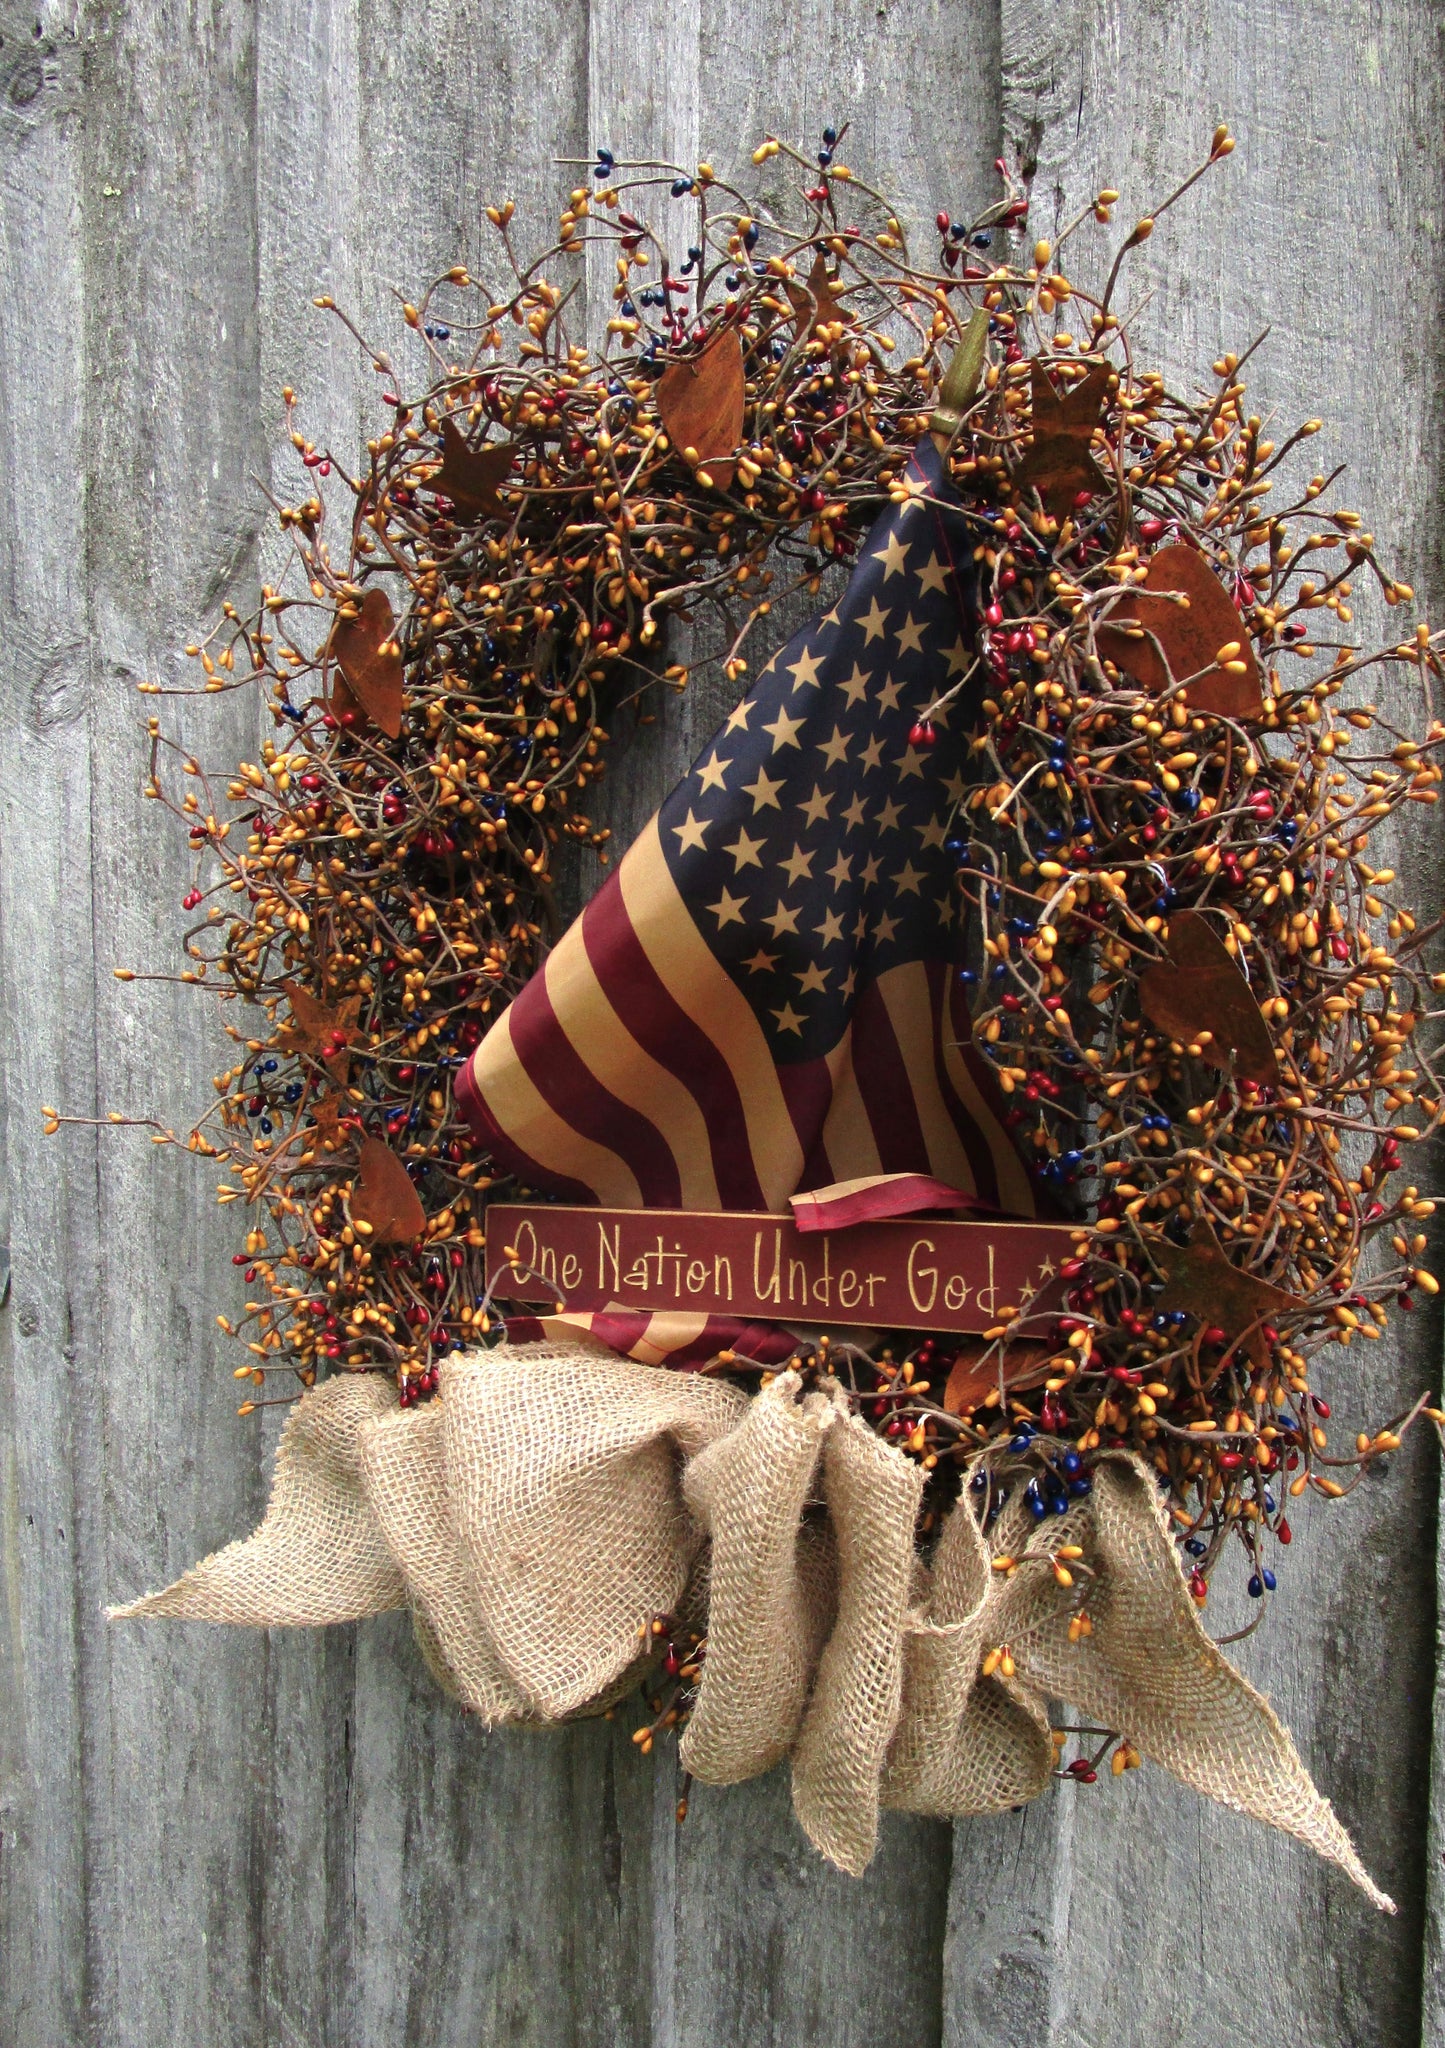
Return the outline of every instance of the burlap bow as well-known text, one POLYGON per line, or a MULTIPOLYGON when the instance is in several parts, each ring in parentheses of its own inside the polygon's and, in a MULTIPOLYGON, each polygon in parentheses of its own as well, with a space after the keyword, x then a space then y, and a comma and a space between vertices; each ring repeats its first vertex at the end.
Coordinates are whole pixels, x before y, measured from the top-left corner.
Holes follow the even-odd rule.
POLYGON ((650 1621, 706 1594, 708 1642, 699 1695, 682 1745, 685 1764, 705 1782, 736 1783, 791 1757, 795 1810, 811 1841, 842 1870, 859 1873, 873 1856, 880 1805, 947 1816, 1014 1808, 1043 1790, 1054 1764, 1045 1699, 1064 1699, 1212 1798, 1299 1836, 1390 1911, 1272 1710, 1207 1637, 1188 1593, 1148 1468, 1122 1453, 1097 1460, 1092 1495, 1040 1525, 1016 1498, 984 1536, 964 1490, 925 1569, 914 1545, 922 1470, 858 1421, 837 1388, 807 1393, 786 1373, 752 1400, 721 1381, 642 1366, 587 1342, 547 1343, 456 1355, 442 1365, 439 1399, 409 1411, 381 1376, 339 1376, 305 1395, 283 1429, 270 1503, 260 1528, 114 1616, 170 1616, 263 1625, 341 1622, 408 1605, 437 1678, 488 1723, 547 1723, 602 1708, 635 1681, 650 1621), (1053 1561, 1061 1545, 1079 1546, 1074 1589, 1061 1587, 1053 1561), (982 1665, 1007 1644, 1014 1676, 982 1665), (1093 1631, 1069 1633, 1082 1603, 1093 1631))

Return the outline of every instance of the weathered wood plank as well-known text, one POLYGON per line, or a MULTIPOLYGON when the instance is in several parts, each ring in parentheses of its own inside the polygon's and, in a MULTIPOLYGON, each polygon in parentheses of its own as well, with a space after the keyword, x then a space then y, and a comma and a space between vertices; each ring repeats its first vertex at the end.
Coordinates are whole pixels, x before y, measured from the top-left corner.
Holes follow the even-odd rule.
MULTIPOLYGON (((181 647, 224 594, 250 581, 259 515, 249 481, 261 452, 256 419, 254 43, 248 14, 163 9, 88 15, 83 167, 86 539, 91 625, 87 702, 94 828, 87 941, 95 984, 90 1014, 100 1107, 146 1112, 184 1130, 204 1097, 223 1045, 206 1002, 171 984, 115 985, 113 964, 173 971, 179 902, 193 868, 181 835, 138 796, 139 681, 191 682, 181 647)), ((78 1303, 70 1450, 79 1537, 74 1589, 81 1652, 86 1828, 86 1993, 90 2028, 116 2043, 203 2036, 224 2010, 239 2042, 259 2040, 265 1803, 257 1742, 264 1725, 264 1688, 253 1642, 197 1628, 155 1637, 100 1621, 101 1602, 155 1582, 226 1537, 261 1504, 259 1444, 236 1433, 227 1353, 213 1317, 236 1300, 233 1227, 188 1156, 111 1137, 76 1233, 97 1283, 78 1303)), ((238 699, 172 706, 168 728, 207 759, 224 762, 250 732, 250 710, 238 699)))
MULTIPOLYGON (((1426 1543, 1434 1513, 1430 1447, 1421 1440, 1346 1505, 1298 1516, 1274 1618, 1238 1652, 1240 1664, 1271 1695, 1376 1874, 1403 1909, 1389 1921, 1295 1845, 1204 1804, 1157 1773, 1086 1795, 1060 1789, 1054 1817, 959 1827, 950 1926, 947 2040, 977 2044, 1020 2039, 1019 1988, 1031 2038, 1051 2042, 1217 2041, 1244 1986, 1270 1984, 1274 2034, 1289 2042, 1416 2038, 1433 1583, 1426 1543), (980 1908, 1007 1857, 1023 1917, 1000 1929, 980 1908)), ((1049 233, 1105 182, 1124 193, 1108 247, 1200 157, 1218 119, 1240 137, 1235 158, 1162 222, 1134 268, 1130 302, 1154 290, 1137 330, 1150 355, 1185 377, 1272 326, 1251 371, 1261 411, 1327 420, 1311 460, 1350 462, 1352 502, 1427 603, 1440 589, 1430 522, 1438 490, 1436 354, 1396 312, 1402 250, 1423 267, 1427 301, 1439 296, 1439 252, 1429 233, 1438 181, 1426 111, 1441 79, 1438 26, 1415 5, 1315 13, 1306 25, 1221 4, 1175 14, 1142 4, 1063 7, 1005 0, 1006 128, 1035 160, 1033 233, 1049 233)), ((1438 1329, 1421 1316, 1390 1344, 1335 1356, 1325 1385, 1344 1433, 1396 1411, 1438 1373, 1438 1329)), ((1420 902, 1439 900, 1439 833, 1423 826, 1389 853, 1420 902)), ((1249 1606, 1235 1584, 1210 1604, 1210 1625, 1224 1630, 1249 1606)), ((1386 617, 1360 592, 1358 630, 1376 638, 1386 617)))
POLYGON ((903 1815, 885 1815, 877 1855, 862 1879, 848 1878, 824 1863, 802 1834, 792 1813, 787 1767, 732 1789, 696 1787, 678 1845, 676 2031, 664 2041, 699 2048, 723 2041, 783 2045, 814 2040, 849 2048, 918 2048, 939 2040, 941 1971, 949 1862, 948 1826, 903 1815))
POLYGON ((356 1892, 352 1958, 361 1980, 354 2039, 426 2042, 457 2048, 483 2041, 596 2045, 647 2040, 650 2008, 651 1788, 621 1721, 592 1723, 550 1734, 487 1734, 436 1691, 399 1616, 363 1631, 358 1666, 354 1772, 356 1892))
POLYGON ((77 2038, 85 2018, 85 1824, 82 1795, 82 1705, 74 1582, 74 1490, 68 1450, 73 1341, 69 1293, 94 1283, 94 1254, 81 1260, 72 1229, 71 1180, 83 1211, 95 1157, 84 1136, 68 1161, 39 1138, 38 1103, 93 1099, 89 949, 90 755, 85 724, 87 637, 83 512, 73 481, 83 434, 80 106, 82 52, 58 10, 35 10, 7 5, 0 15, 0 412, 7 458, 0 473, 0 572, 7 655, 0 674, 7 742, 0 754, 0 1027, 3 1031, 4 1165, 15 1282, 0 1319, 0 1544, 6 1600, 0 1686, 0 2021, 18 2048, 77 2038))

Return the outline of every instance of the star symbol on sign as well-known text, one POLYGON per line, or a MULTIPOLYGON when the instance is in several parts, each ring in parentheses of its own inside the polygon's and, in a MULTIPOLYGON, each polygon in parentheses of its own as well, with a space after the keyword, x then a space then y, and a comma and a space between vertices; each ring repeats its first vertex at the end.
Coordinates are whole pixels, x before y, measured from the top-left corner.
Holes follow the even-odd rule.
POLYGON ((843 935, 842 921, 833 911, 827 911, 822 922, 815 930, 825 946, 841 940, 843 935))
POLYGON ((920 886, 924 878, 922 873, 914 869, 910 859, 894 878, 896 887, 899 892, 916 894, 920 893, 920 886))
POLYGON ((705 792, 709 789, 725 789, 724 775, 732 761, 719 759, 715 748, 711 759, 700 766, 698 771, 700 780, 700 793, 705 792))
POLYGON ((750 698, 740 702, 729 716, 725 730, 729 732, 747 729, 747 722, 754 701, 750 698))
POLYGON ((860 874, 860 880, 865 887, 872 887, 877 884, 879 876, 879 856, 871 855, 866 862, 860 874))
POLYGON ((841 765, 846 758, 851 736, 843 733, 840 727, 835 724, 832 739, 820 747, 820 752, 830 765, 841 765))
POLYGON ((791 1003, 785 1003, 782 1008, 770 1012, 777 1021, 780 1032, 792 1031, 801 1037, 804 1018, 793 1009, 791 1003))
POLYGON ((969 793, 969 786, 965 781, 960 770, 956 769, 944 786, 947 795, 954 805, 962 805, 969 793))
POLYGON ((851 676, 840 685, 842 693, 848 698, 850 705, 855 705, 866 698, 868 678, 859 664, 855 662, 851 676))
POLYGON ((868 930, 867 914, 860 909, 854 927, 854 937, 860 941, 866 938, 868 930))
POLYGON ((921 593, 935 592, 946 595, 948 586, 948 571, 946 565, 934 554, 918 571, 918 585, 921 593))
POLYGON ((841 995, 845 1001, 850 998, 854 991, 856 984, 857 976, 855 968, 850 967, 841 986, 841 995))
POLYGON ((723 849, 734 858, 735 874, 745 866, 762 866, 759 854, 765 842, 763 838, 753 839, 740 827, 738 839, 723 849))
POLYGON ((851 879, 852 860, 840 851, 832 867, 826 871, 834 883, 835 888, 840 888, 851 879))
POLYGON ((775 968, 779 955, 771 954, 760 948, 758 952, 742 963, 751 972, 766 972, 775 968))
POLYGON ((732 922, 744 923, 743 912, 747 900, 743 897, 734 898, 724 887, 719 901, 708 907, 718 919, 719 931, 732 922))
POLYGON ((942 818, 935 817, 922 827, 920 832, 921 846, 926 849, 944 847, 946 827, 942 818))
POLYGON ((869 612, 861 616, 860 621, 865 630, 865 646, 871 644, 874 639, 882 639, 888 619, 891 614, 883 610, 875 597, 872 601, 869 612))
POLYGON ((800 655, 798 661, 789 668, 788 672, 793 679, 793 689, 798 689, 811 686, 818 686, 818 672, 822 665, 822 660, 805 649, 800 655))
POLYGON ((796 977, 800 994, 821 993, 826 992, 827 976, 822 967, 815 962, 809 964, 803 972, 796 977))
POLYGON ((705 835, 711 820, 698 820, 690 807, 683 825, 670 828, 679 839, 679 854, 705 846, 705 835))
POLYGON ((811 864, 815 854, 796 845, 789 858, 778 863, 779 868, 788 873, 791 883, 796 885, 800 879, 811 879, 811 864))
POLYGON ((912 745, 906 747, 898 765, 899 781, 915 776, 923 778, 923 761, 912 745))
POLYGON ((901 812, 899 807, 890 795, 881 806, 876 822, 877 828, 881 833, 896 829, 901 812))
POLYGON ((774 913, 759 920, 771 927, 775 938, 779 938, 784 931, 797 936, 798 929, 797 921, 800 914, 799 909, 791 909, 780 900, 777 908, 774 913))
POLYGON ((779 808, 777 793, 783 786, 783 778, 770 779, 760 766, 755 782, 743 786, 743 791, 753 797, 754 812, 766 807, 779 808))
POLYGON ((923 649, 922 637, 924 628, 922 623, 916 620, 910 614, 897 636, 896 649, 899 654, 916 651, 921 653, 923 649))
POLYGON ((860 793, 856 793, 842 815, 845 822, 851 829, 861 827, 865 820, 866 806, 860 793))
POLYGON ((859 766, 866 771, 876 769, 881 765, 882 749, 882 741, 875 732, 859 758, 859 766))
POLYGON ((890 678, 881 691, 878 702, 880 711, 893 711, 898 708, 901 683, 896 679, 890 678))
POLYGON ((950 676, 963 673, 969 662, 969 652, 961 635, 951 648, 943 650, 943 654, 948 663, 950 676))
POLYGON ((762 730, 772 735, 774 739, 773 753, 785 747, 790 746, 797 748, 799 744, 796 735, 806 721, 802 718, 792 719, 780 709, 777 718, 773 723, 764 725, 762 730))
POLYGON ((831 800, 823 791, 820 785, 816 785, 811 797, 799 805, 800 812, 813 825, 818 824, 829 815, 831 800))
POLYGON ((898 920, 885 915, 879 918, 874 928, 875 939, 881 944, 891 942, 897 929, 898 920))
POLYGON ((886 582, 895 573, 903 573, 907 563, 907 550, 896 532, 890 534, 883 549, 874 553, 872 559, 885 564, 883 581, 886 582))

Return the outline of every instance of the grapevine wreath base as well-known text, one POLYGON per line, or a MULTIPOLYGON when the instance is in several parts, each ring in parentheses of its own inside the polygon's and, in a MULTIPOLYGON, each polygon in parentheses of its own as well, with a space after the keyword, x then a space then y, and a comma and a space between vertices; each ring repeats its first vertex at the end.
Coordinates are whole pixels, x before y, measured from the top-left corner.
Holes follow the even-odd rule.
MULTIPOLYGON (((498 206, 490 279, 458 266, 404 312, 406 359, 365 342, 387 415, 357 476, 292 424, 303 488, 276 512, 294 563, 248 619, 230 606, 194 653, 208 693, 258 687, 277 736, 221 779, 151 726, 150 797, 177 812, 196 855, 183 979, 220 994, 234 1055, 186 1144, 225 1168, 219 1199, 244 1209, 243 1411, 292 1401, 263 1528, 124 1612, 319 1624, 408 1605, 436 1674, 487 1722, 553 1722, 643 1692, 642 1749, 677 1728, 690 1770, 725 1783, 791 1755, 802 1824, 844 1869, 868 1863, 879 1804, 960 1813, 1018 1805, 1055 1773, 1082 1785, 1150 1754, 1203 1791, 1308 1840, 1383 1904, 1277 1721, 1203 1631, 1211 1580, 1236 1560, 1262 1617, 1302 1494, 1336 1500, 1393 1449, 1424 1404, 1331 1446, 1313 1364, 1328 1346, 1366 1366, 1391 1316, 1438 1290, 1423 1260, 1431 1202, 1402 1178, 1403 1150, 1439 1125, 1429 921, 1403 903, 1374 835, 1438 800, 1440 642, 1421 621, 1372 650, 1352 636, 1354 578, 1393 612, 1414 594, 1381 567, 1359 517, 1293 472, 1318 420, 1271 443, 1231 353, 1187 396, 1135 360, 1125 261, 1180 192, 1135 225, 1092 293, 1070 276, 1080 231, 1112 219, 1108 189, 1050 242, 1027 242, 1023 187, 919 249, 825 133, 815 159, 767 140, 756 194, 696 168, 621 164, 602 148, 546 256, 524 263, 498 206), (1074 1228, 1050 1298, 1010 1301, 986 1329, 799 1336, 619 1358, 558 1314, 506 1321, 489 1291, 483 1210, 499 1192, 620 1200, 582 1178, 527 1176, 462 1110, 473 1066, 578 944, 555 939, 568 847, 607 848, 583 808, 616 724, 689 677, 670 628, 778 717, 776 775, 811 736, 774 663, 750 679, 754 635, 790 595, 837 596, 864 667, 814 692, 836 718, 817 819, 756 859, 776 909, 766 959, 803 1005, 833 970, 791 909, 828 869, 811 849, 833 833, 856 965, 923 890, 951 947, 908 962, 949 987, 942 1063, 969 1061, 1025 1213, 1074 1228), (868 869, 911 803, 918 843, 871 897, 837 836, 853 813, 868 869), (574 331, 585 250, 615 266, 614 312, 599 348, 574 331), (1101 1745, 1064 1766, 1044 1698, 1077 1704, 1101 1745), (904 733, 864 751, 863 724, 906 687, 904 733), (1421 711, 1403 730, 1363 692, 1385 680, 1421 711), (889 633, 861 632, 865 577, 889 633), (950 588, 955 649, 930 639, 950 588)), ((781 1213, 828 1176, 730 1205, 781 1213)), ((791 1056, 757 1020, 765 1079, 791 1056)), ((767 818, 726 849, 745 873, 767 818)), ((694 925, 711 945, 727 892, 694 925)))
POLYGON ((340 1376, 307 1393, 284 1427, 272 1499, 261 1527, 116 1616, 164 1616, 256 1625, 340 1623, 407 1606, 436 1678, 486 1723, 543 1726, 601 1711, 646 1678, 693 1618, 706 1616, 707 1650, 680 1755, 704 1783, 736 1784, 791 1758, 794 1809, 811 1842, 841 1870, 861 1874, 875 1851, 880 1806, 947 1817, 1012 1809, 1040 1794, 1055 1769, 1047 1699, 1060 1696, 1204 1793, 1299 1836, 1389 1909, 1271 1709, 1207 1637, 1181 1575, 1152 1472, 1126 1451, 1097 1459, 1091 1495, 1041 1526, 1017 1492, 984 1533, 970 1488, 946 1519, 929 1567, 914 1549, 924 1472, 855 1416, 836 1380, 805 1390, 791 1369, 753 1397, 711 1377, 645 1367, 576 1337, 455 1354, 441 1365, 439 1399, 409 1411, 381 1375, 340 1376), (661 1637, 638 1615, 667 1617, 661 1637))

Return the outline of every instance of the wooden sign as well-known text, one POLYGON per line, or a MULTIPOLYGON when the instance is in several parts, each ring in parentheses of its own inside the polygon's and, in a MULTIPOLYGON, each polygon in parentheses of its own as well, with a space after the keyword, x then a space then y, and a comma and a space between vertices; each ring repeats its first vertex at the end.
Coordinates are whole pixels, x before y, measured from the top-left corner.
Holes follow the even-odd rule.
POLYGON ((567 1311, 685 1312, 770 1320, 961 1332, 991 1327, 1000 1312, 1051 1281, 1073 1248, 1071 1232, 1058 1225, 1003 1221, 910 1219, 869 1222, 829 1231, 800 1232, 791 1218, 753 1212, 702 1212, 495 1204, 486 1211, 486 1263, 489 1283, 500 1299, 561 1302, 567 1311))

